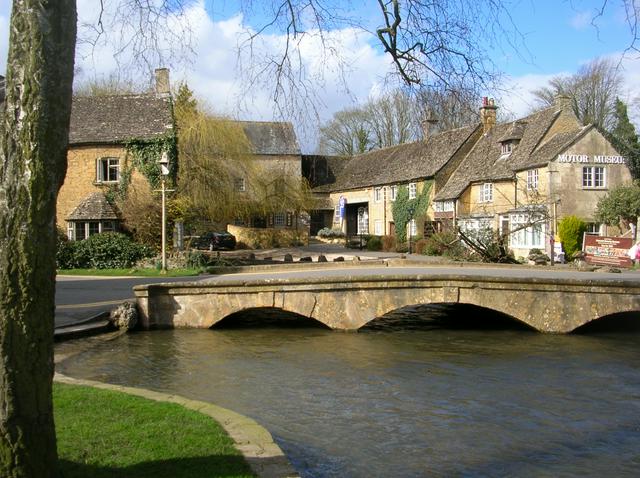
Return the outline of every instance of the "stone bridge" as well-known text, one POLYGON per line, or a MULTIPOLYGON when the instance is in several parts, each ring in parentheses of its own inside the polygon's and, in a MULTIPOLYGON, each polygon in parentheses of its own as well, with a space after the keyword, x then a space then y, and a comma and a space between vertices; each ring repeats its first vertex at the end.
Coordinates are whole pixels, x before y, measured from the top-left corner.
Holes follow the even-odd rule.
POLYGON ((232 313, 254 308, 277 308, 317 320, 333 329, 356 330, 372 320, 396 309, 411 305, 441 303, 471 304, 506 314, 538 331, 553 333, 568 333, 589 322, 608 315, 624 312, 637 312, 640 317, 640 282, 627 280, 581 280, 561 278, 509 278, 466 276, 462 274, 420 274, 414 275, 328 277, 312 279, 277 279, 225 282, 202 282, 146 285, 134 287, 134 292, 141 312, 143 328, 209 328, 232 313))

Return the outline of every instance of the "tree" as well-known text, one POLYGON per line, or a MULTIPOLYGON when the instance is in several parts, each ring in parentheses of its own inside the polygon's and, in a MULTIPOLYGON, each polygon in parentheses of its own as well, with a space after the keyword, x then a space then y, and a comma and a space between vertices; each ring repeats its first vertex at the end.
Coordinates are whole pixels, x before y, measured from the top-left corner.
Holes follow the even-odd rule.
POLYGON ((619 152, 627 158, 627 164, 634 180, 640 179, 640 144, 633 124, 629 121, 626 104, 617 97, 615 107, 615 119, 614 128, 609 139, 619 152))
POLYGON ((319 151, 328 154, 342 156, 352 156, 357 154, 361 154, 371 149, 371 134, 366 120, 364 111, 360 108, 351 108, 335 112, 332 120, 328 121, 325 125, 320 127, 320 134, 319 151))
POLYGON ((57 458, 52 403, 54 299, 55 291, 55 255, 56 245, 55 208, 57 192, 63 181, 66 169, 66 151, 70 118, 76 24, 75 0, 52 1, 14 1, 10 23, 10 37, 6 84, 6 99, 1 113, 0 140, 0 428, 0 477, 57 477, 57 458))
POLYGON ((581 250, 583 235, 587 228, 587 224, 582 220, 575 216, 572 215, 563 217, 558 226, 558 235, 562 243, 563 248, 567 258, 572 259, 575 253, 581 250))
POLYGON ((636 182, 628 185, 622 185, 612 189, 603 197, 598 202, 596 212, 596 219, 608 225, 620 226, 621 225, 626 228, 632 228, 635 241, 637 233, 636 227, 640 213, 640 184, 636 182))
POLYGON ((599 58, 580 68, 578 72, 571 76, 558 76, 549 81, 549 86, 534 90, 533 93, 541 107, 547 107, 553 105, 557 95, 566 95, 570 97, 573 110, 580 121, 584 124, 593 124, 609 132, 615 127, 615 110, 616 100, 622 92, 623 80, 617 65, 611 59, 599 58))

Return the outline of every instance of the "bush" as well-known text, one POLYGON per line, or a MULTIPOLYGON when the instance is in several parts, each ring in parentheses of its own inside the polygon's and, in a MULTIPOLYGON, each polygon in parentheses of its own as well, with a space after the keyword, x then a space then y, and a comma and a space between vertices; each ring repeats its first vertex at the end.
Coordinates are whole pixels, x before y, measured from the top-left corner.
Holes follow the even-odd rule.
POLYGON ((451 231, 445 231, 441 232, 436 232, 424 241, 427 241, 423 250, 423 254, 427 255, 440 256, 445 255, 450 250, 454 248, 461 248, 460 244, 456 234, 451 231))
POLYGON ((416 254, 424 254, 424 250, 426 249, 428 243, 428 239, 421 238, 414 243, 413 249, 416 254))
POLYGON ((85 268, 104 269, 126 268, 131 267, 140 260, 152 256, 154 251, 150 248, 134 242, 124 234, 112 232, 108 232, 100 234, 92 235, 88 239, 80 241, 59 241, 56 258, 58 268, 63 269, 85 268))
POLYGON ((558 226, 558 233, 565 253, 565 257, 570 258, 577 252, 581 250, 583 235, 587 228, 587 224, 579 218, 575 216, 565 216, 560 222, 558 226))
POLYGON ((382 240, 380 236, 371 236, 368 240, 366 244, 366 246, 367 250, 372 251, 378 251, 382 250, 382 246, 383 246, 382 240))
POLYGON ((340 230, 336 229, 330 229, 325 227, 325 228, 320 229, 317 233, 318 238, 319 237, 326 238, 343 238, 345 237, 344 233, 340 230))
POLYGON ((391 252, 396 250, 397 241, 395 236, 390 235, 388 236, 382 236, 381 241, 382 239, 382 250, 386 252, 391 252))

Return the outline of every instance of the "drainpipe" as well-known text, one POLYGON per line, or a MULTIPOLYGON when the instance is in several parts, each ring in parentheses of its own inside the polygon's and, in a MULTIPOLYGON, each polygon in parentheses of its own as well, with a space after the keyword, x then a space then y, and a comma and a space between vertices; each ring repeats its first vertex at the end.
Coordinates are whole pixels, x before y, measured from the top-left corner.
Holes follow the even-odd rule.
POLYGON ((383 232, 386 237, 387 234, 387 223, 386 218, 387 198, 387 186, 383 187, 383 225, 384 227, 383 232))

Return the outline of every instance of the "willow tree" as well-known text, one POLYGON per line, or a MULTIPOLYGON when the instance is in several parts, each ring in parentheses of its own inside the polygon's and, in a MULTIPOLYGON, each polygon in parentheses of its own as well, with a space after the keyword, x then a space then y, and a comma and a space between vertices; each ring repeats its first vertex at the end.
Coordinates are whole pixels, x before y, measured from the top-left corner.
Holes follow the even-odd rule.
POLYGON ((0 130, 0 477, 57 477, 57 458, 52 406, 53 343, 55 277, 55 253, 56 243, 55 210, 57 193, 66 172, 66 152, 70 117, 76 26, 75 0, 15 0, 10 21, 10 38, 7 68, 6 95, 0 130))

